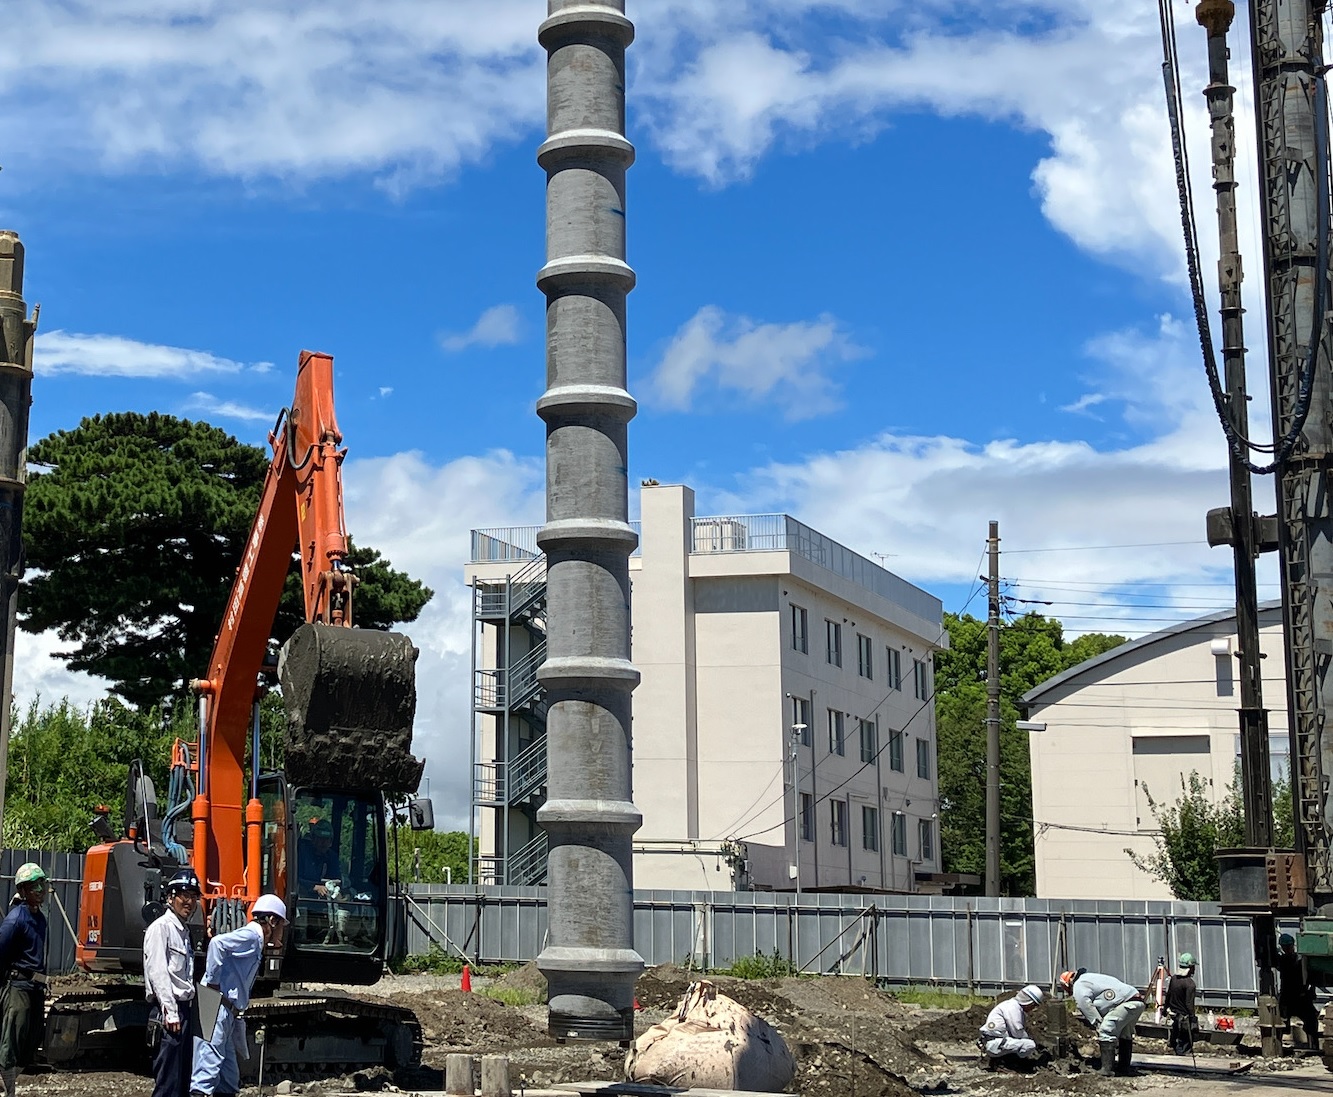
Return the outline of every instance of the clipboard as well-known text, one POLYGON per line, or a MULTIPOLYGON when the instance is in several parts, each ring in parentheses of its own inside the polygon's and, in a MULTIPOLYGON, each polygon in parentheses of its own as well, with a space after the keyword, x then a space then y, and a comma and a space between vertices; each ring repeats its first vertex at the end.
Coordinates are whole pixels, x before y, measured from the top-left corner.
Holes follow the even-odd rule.
POLYGON ((220 990, 201 982, 197 984, 193 1005, 197 1026, 196 1030, 205 1042, 212 1041, 218 1016, 223 1006, 223 997, 220 990))

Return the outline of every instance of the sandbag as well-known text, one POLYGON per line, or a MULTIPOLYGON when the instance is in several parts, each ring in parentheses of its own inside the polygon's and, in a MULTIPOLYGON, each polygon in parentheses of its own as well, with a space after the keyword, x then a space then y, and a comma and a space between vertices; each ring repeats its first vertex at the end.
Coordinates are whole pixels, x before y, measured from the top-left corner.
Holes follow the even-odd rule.
POLYGON ((632 1081, 678 1087, 770 1092, 782 1091, 795 1076, 795 1057, 774 1027, 719 991, 713 983, 702 979, 691 984, 674 1014, 639 1037, 626 1059, 626 1077, 632 1081))

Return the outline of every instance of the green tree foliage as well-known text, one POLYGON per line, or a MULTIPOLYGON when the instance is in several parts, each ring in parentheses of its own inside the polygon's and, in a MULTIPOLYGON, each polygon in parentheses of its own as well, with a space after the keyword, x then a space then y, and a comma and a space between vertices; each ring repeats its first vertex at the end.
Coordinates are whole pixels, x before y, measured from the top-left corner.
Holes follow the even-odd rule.
MULTIPOLYGON (((400 873, 402 882, 445 883, 449 875, 444 869, 451 869, 453 883, 466 883, 468 879, 469 837, 466 832, 413 831, 400 825, 397 829, 398 859, 397 874, 393 864, 394 849, 392 835, 390 842, 390 876, 397 881, 400 873), (420 850, 420 867, 419 878, 416 868, 416 852, 420 850)), ((473 844, 472 849, 475 856, 477 846, 473 844)))
MULTIPOLYGON (((53 629, 72 649, 62 653, 69 667, 109 679, 113 692, 139 708, 148 708, 203 673, 258 502, 269 459, 261 448, 244 444, 213 425, 156 414, 119 413, 85 418, 76 429, 54 433, 31 447, 28 458, 35 467, 25 497, 24 536, 29 571, 21 595, 21 627, 33 633, 53 629)), ((419 582, 396 570, 373 549, 353 545, 350 559, 361 578, 355 605, 358 625, 375 629, 414 620, 433 593, 419 582)), ((304 618, 296 554, 273 636, 281 643, 304 618)))
MULTIPOLYGON (((985 859, 987 622, 973 617, 945 614, 951 649, 938 653, 935 662, 937 746, 939 772, 941 847, 945 871, 984 875, 985 859)), ((1066 642, 1061 622, 1030 613, 1000 625, 1001 712, 1001 892, 1008 895, 1032 895, 1035 889, 1030 766, 1027 733, 1014 730, 1021 695, 1057 674, 1124 642, 1124 637, 1090 634, 1066 642)))
MULTIPOLYGON (((1146 786, 1143 790, 1159 832, 1154 837, 1154 852, 1146 857, 1126 848, 1125 852, 1138 868, 1166 884, 1176 899, 1198 901, 1219 901, 1220 885, 1215 850, 1246 845, 1240 773, 1238 764, 1234 783, 1216 797, 1211 783, 1194 771, 1181 778, 1181 797, 1170 805, 1155 800, 1146 786)), ((1273 809, 1273 839, 1275 848, 1294 848, 1292 789, 1288 775, 1282 774, 1272 781, 1271 794, 1273 809)))
POLYGON ((124 825, 129 763, 138 757, 159 793, 159 808, 165 812, 171 749, 176 737, 190 735, 192 715, 179 706, 177 714, 165 718, 159 709, 136 711, 111 697, 81 712, 67 701, 44 708, 35 700, 21 717, 16 713, 13 718, 2 839, 6 847, 82 852, 94 841, 88 825, 98 805, 107 805, 117 829, 124 825))
POLYGON ((1154 838, 1155 852, 1144 857, 1127 848, 1126 852, 1135 866, 1165 883, 1177 899, 1193 901, 1217 901, 1219 897, 1219 875, 1215 853, 1219 849, 1244 845, 1244 820, 1239 798, 1230 786, 1221 796, 1215 797, 1211 782, 1194 771, 1181 778, 1181 798, 1170 805, 1156 800, 1145 785, 1143 791, 1159 831, 1154 838))

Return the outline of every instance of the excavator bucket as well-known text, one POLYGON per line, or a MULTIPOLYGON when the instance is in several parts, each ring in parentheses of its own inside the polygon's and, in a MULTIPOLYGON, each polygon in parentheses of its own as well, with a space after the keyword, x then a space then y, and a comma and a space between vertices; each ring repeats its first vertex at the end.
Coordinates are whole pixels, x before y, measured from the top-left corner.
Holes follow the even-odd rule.
POLYGON ((410 640, 401 634, 318 624, 302 624, 282 648, 278 670, 287 717, 285 771, 292 786, 318 785, 408 794, 416 791, 425 763, 411 754, 413 721, 416 701, 415 664, 417 653, 410 640))

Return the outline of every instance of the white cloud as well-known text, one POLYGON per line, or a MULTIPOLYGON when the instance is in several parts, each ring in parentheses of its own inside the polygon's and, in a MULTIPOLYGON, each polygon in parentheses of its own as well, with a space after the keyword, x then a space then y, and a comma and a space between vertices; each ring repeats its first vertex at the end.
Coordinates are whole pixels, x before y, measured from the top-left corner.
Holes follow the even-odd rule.
POLYGON ((729 316, 716 306, 704 306, 675 334, 651 376, 650 385, 656 399, 665 407, 687 411, 702 391, 711 388, 740 394, 752 403, 765 402, 776 404, 790 421, 809 418, 835 410, 840 406, 838 386, 830 374, 841 364, 866 354, 841 331, 835 319, 826 315, 812 322, 758 323, 744 316, 729 316))
POLYGON ((1082 396, 1077 400, 1070 404, 1060 407, 1059 411, 1075 414, 1090 414, 1090 409, 1105 402, 1107 398, 1105 394, 1099 393, 1089 393, 1082 396))
POLYGON ((83 672, 69 670, 62 661, 55 657, 55 653, 68 647, 52 630, 35 635, 18 629, 14 642, 13 701, 21 712, 38 699, 42 705, 56 704, 67 697, 76 707, 82 708, 108 695, 105 682, 83 672))
POLYGON ((381 386, 378 390, 378 394, 382 399, 392 394, 394 390, 392 386, 381 386))
POLYGON ((243 364, 205 351, 141 342, 120 336, 104 334, 82 334, 56 330, 49 332, 39 332, 34 343, 34 369, 38 375, 63 373, 103 377, 173 379, 192 379, 202 373, 217 374, 237 373, 245 368, 243 364))
POLYGON ((502 304, 485 309, 471 329, 463 333, 444 334, 440 338, 440 345, 446 352, 455 353, 476 346, 487 348, 516 344, 520 338, 521 322, 519 310, 512 304, 502 304))
POLYGON ((999 521, 1003 574, 1021 580, 1021 596, 1071 602, 1100 600, 1122 625, 1072 620, 1101 610, 1053 606, 1045 612, 1071 617, 1071 631, 1151 631, 1161 624, 1132 607, 1125 585, 1152 581, 1159 618, 1196 616, 1198 597, 1184 585, 1202 582, 1215 587, 1209 602, 1220 608, 1228 599, 1232 561, 1227 550, 1207 548, 1204 532, 1205 511, 1227 503, 1226 453, 1221 430, 1192 357, 1192 328, 1166 317, 1155 332, 1121 332, 1093 344, 1106 408, 1118 407, 1126 422, 1149 427, 1146 441, 1101 451, 1084 442, 994 440, 984 444, 946 435, 915 437, 886 433, 852 449, 818 454, 801 462, 776 462, 750 472, 733 492, 707 492, 717 513, 785 511, 865 555, 885 553, 890 569, 923 587, 974 583, 989 521, 999 521))
POLYGON ((544 513, 544 472, 540 459, 523 460, 503 451, 479 457, 463 457, 437 467, 415 452, 385 458, 348 461, 343 473, 348 527, 356 541, 379 549, 396 567, 425 582, 436 593, 417 621, 402 627, 421 651, 417 664, 418 703, 414 737, 419 754, 425 757, 439 826, 466 829, 472 784, 467 766, 472 696, 470 678, 471 595, 462 580, 463 568, 470 556, 469 530, 498 524, 540 524, 544 513), (423 498, 432 501, 429 508, 420 506, 423 498))
POLYGON ((275 417, 275 411, 255 408, 217 397, 207 392, 200 391, 191 394, 187 406, 189 410, 200 415, 209 420, 220 418, 236 419, 249 422, 257 422, 272 421, 275 417))

